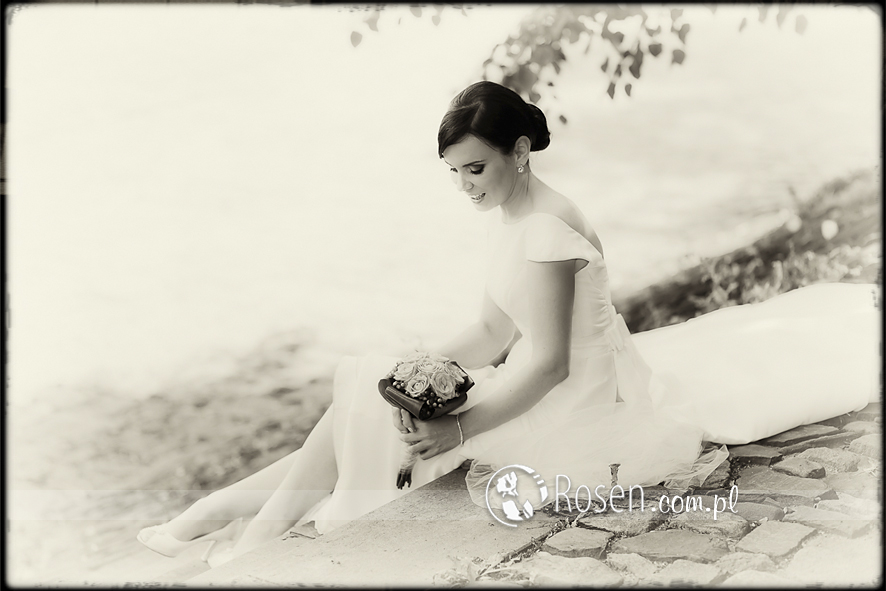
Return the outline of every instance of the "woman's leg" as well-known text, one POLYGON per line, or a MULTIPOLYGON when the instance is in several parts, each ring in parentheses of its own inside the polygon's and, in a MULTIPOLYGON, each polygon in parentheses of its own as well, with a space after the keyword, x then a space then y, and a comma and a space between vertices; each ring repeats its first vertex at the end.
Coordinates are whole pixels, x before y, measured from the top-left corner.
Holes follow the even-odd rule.
MULTIPOLYGON (((320 453, 325 449, 329 452, 318 463, 307 459, 307 463, 320 464, 316 467, 322 471, 322 463, 331 461, 331 468, 335 472, 335 465, 332 435, 332 408, 330 407, 316 424, 301 448, 279 459, 270 465, 251 475, 227 487, 218 490, 197 501, 182 513, 167 524, 167 532, 181 540, 189 540, 220 528, 236 518, 256 515, 280 487, 296 465, 306 463, 300 457, 320 453)), ((334 486, 334 478, 327 492, 334 486)), ((328 465, 325 471, 329 472, 328 465)))
POLYGON ((288 472, 258 512, 256 516, 249 524, 234 548, 234 555, 240 555, 283 534, 297 522, 312 507, 333 490, 338 479, 338 474, 333 444, 332 429, 332 413, 328 410, 301 448, 302 453, 295 458, 288 472))

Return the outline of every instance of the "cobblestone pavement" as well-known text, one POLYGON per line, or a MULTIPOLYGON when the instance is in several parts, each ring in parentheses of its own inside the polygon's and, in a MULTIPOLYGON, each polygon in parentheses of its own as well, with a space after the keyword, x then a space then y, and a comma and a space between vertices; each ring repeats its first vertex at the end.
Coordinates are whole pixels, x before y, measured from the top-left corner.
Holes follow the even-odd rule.
POLYGON ((487 576, 509 585, 680 586, 814 586, 877 585, 882 578, 882 424, 880 403, 872 403, 865 409, 816 424, 803 426, 752 444, 729 447, 730 456, 699 488, 682 491, 647 487, 642 510, 636 497, 630 511, 587 514, 570 520, 568 527, 549 536, 535 553, 487 576), (675 506, 675 498, 684 510, 662 512, 659 507, 675 506), (668 504, 657 504, 662 495, 668 495, 668 504))
POLYGON ((407 573, 423 587, 524 587, 551 586, 638 587, 665 586, 746 587, 877 586, 882 578, 882 427, 880 403, 874 403, 863 410, 794 429, 748 445, 729 447, 729 457, 697 488, 686 490, 646 487, 643 496, 626 497, 599 514, 583 505, 584 513, 549 513, 515 532, 499 528, 467 497, 463 471, 456 471, 373 512, 374 519, 361 519, 320 538, 293 530, 294 535, 209 572, 204 565, 186 564, 152 579, 152 584, 192 584, 202 586, 290 586, 316 580, 327 586, 366 584, 367 572, 375 568, 376 581, 405 580, 407 573), (436 502, 453 521, 425 520, 427 505, 436 502), (456 550, 455 566, 442 570, 443 557, 456 550), (496 553, 488 559, 479 555, 486 551, 496 553), (367 538, 377 543, 367 547, 367 538))

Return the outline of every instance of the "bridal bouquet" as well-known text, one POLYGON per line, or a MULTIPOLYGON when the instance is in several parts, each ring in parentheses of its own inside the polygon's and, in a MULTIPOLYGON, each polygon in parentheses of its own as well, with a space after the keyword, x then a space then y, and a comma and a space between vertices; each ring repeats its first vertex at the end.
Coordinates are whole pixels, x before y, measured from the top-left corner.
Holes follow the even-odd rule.
MULTIPOLYGON (((412 416, 421 420, 429 420, 449 413, 464 404, 467 399, 467 391, 475 384, 469 375, 455 362, 441 355, 424 352, 417 352, 402 359, 378 384, 379 391, 388 403, 395 407, 408 411, 412 416)), ((408 446, 400 467, 396 485, 400 489, 411 484, 412 469, 418 458, 417 454, 408 446)))

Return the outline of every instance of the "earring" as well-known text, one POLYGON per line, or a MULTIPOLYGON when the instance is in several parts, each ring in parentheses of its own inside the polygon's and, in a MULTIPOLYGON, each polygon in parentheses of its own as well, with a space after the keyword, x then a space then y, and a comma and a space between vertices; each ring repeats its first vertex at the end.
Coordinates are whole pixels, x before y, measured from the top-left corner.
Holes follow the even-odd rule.
POLYGON ((523 173, 524 171, 524 167, 521 163, 517 168, 518 173, 523 173))

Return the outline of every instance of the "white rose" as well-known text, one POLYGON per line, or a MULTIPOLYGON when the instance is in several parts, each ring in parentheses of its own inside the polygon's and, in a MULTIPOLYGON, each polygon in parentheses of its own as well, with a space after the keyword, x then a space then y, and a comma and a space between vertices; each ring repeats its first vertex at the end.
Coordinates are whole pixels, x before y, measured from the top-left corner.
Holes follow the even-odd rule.
POLYGON ((425 391, 428 387, 430 382, 428 376, 421 373, 418 373, 410 379, 406 386, 406 393, 414 397, 425 391))
POLYGON ((398 381, 405 382, 411 378, 417 372, 416 364, 413 362, 402 362, 394 369, 393 378, 398 381))
POLYGON ((417 362, 417 367, 419 371, 429 374, 433 375, 435 373, 440 372, 444 369, 443 363, 427 358, 417 362))
POLYGON ((426 357, 427 357, 427 353, 423 352, 418 352, 418 351, 404 357, 403 361, 410 362, 416 362, 426 357))
POLYGON ((432 377, 430 382, 433 389, 437 396, 444 400, 448 400, 455 397, 455 380, 448 372, 439 372, 432 377))
POLYGON ((459 367, 452 363, 445 363, 444 367, 447 373, 453 377, 458 384, 464 383, 464 379, 465 375, 463 371, 459 367))

